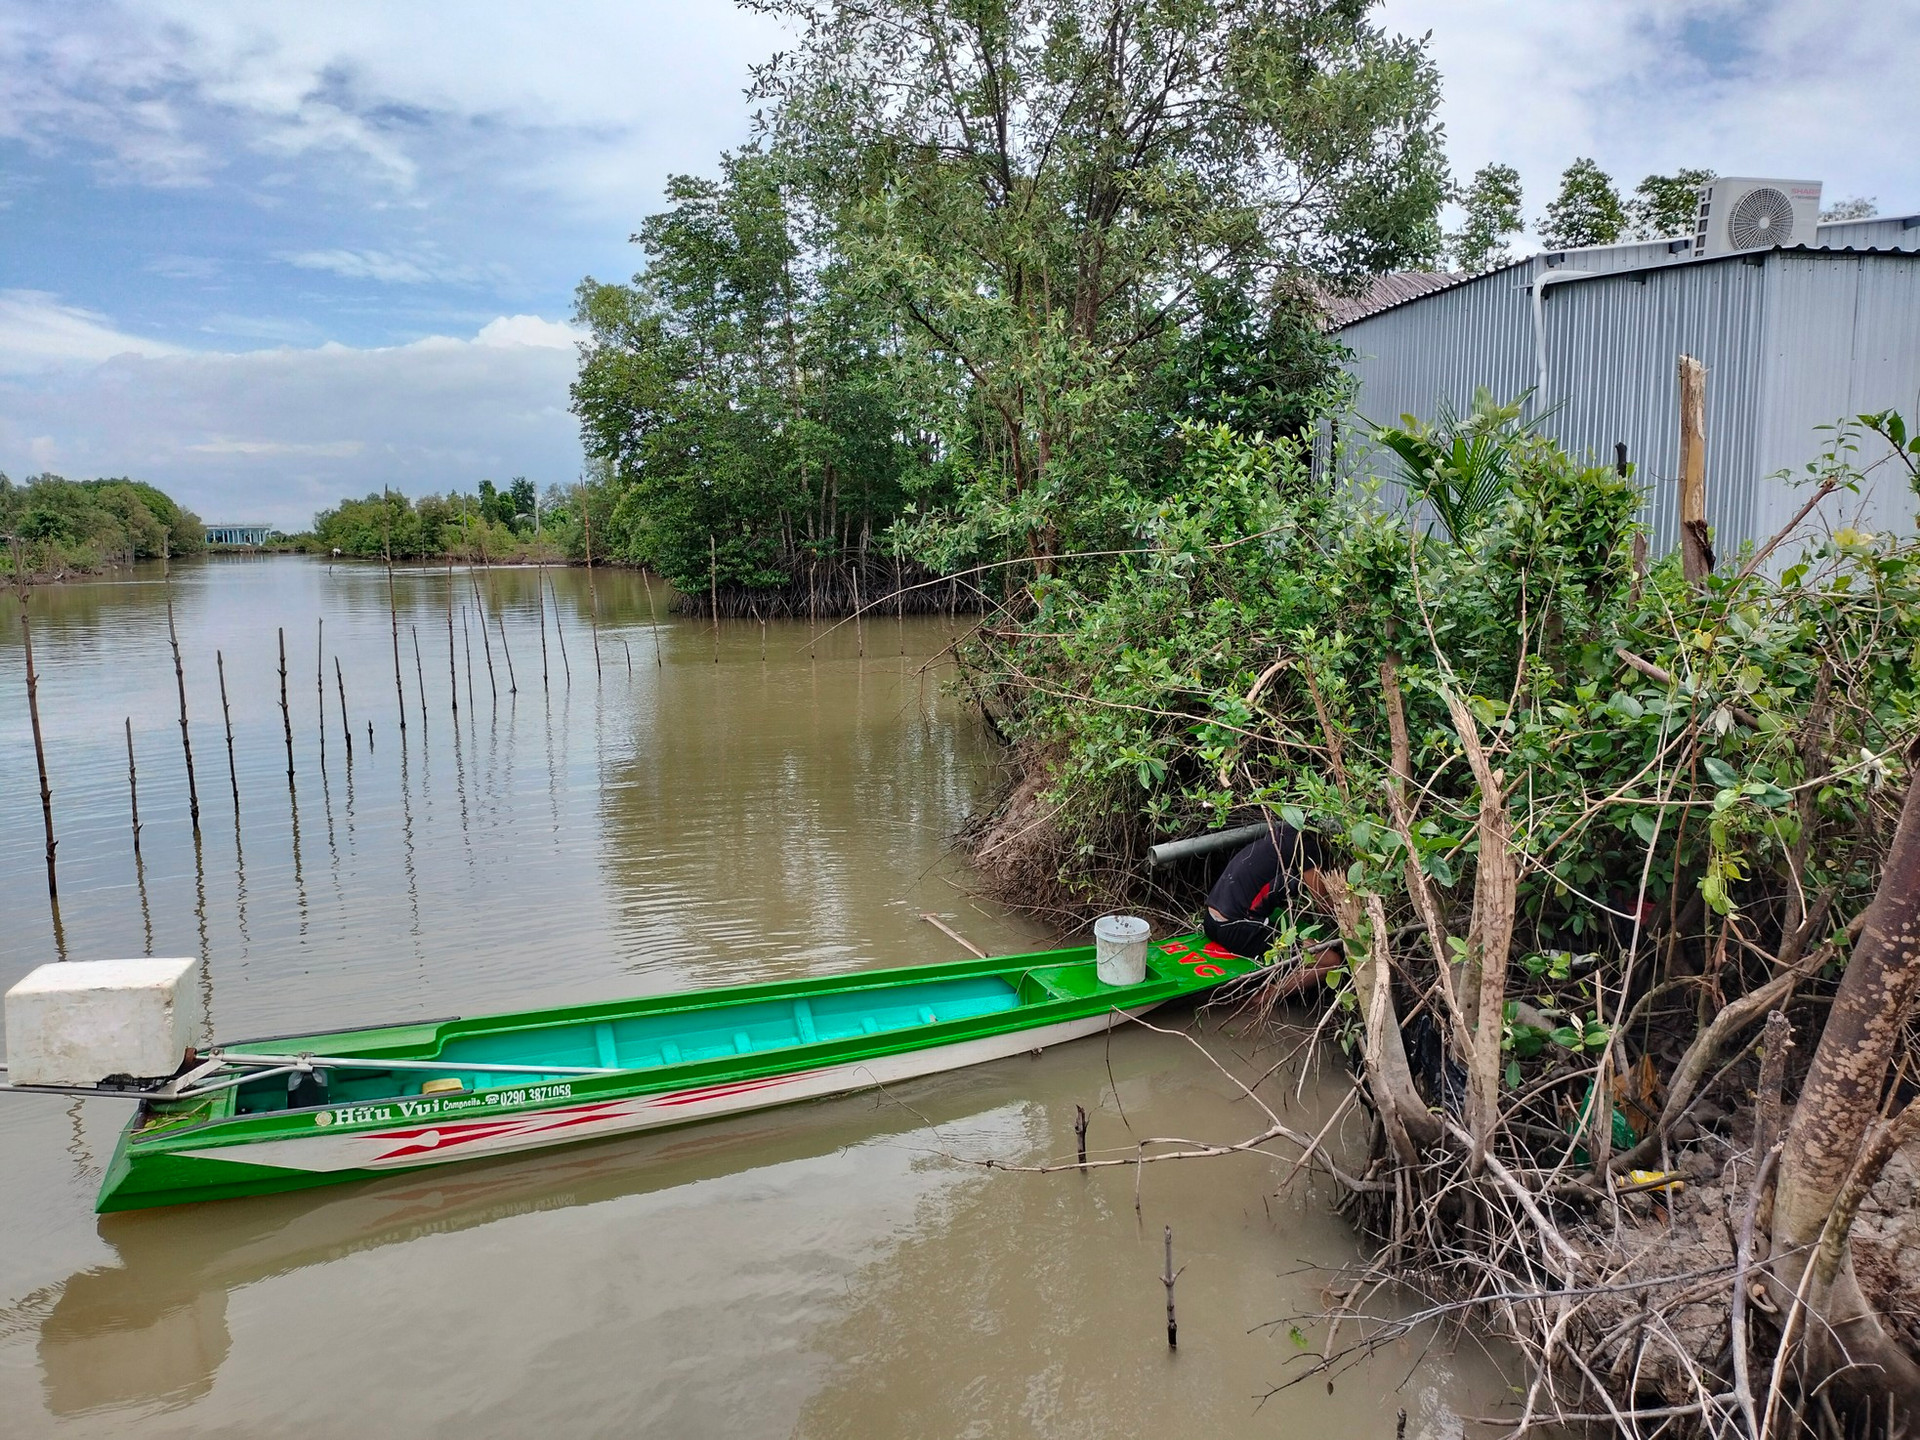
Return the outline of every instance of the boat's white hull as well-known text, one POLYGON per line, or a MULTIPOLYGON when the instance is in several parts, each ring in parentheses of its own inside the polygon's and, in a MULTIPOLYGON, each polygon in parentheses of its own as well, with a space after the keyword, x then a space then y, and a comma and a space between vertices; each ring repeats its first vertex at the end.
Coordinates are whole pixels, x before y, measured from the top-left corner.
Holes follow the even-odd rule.
MULTIPOLYGON (((310 1173, 414 1169, 690 1123, 805 1100, 869 1089, 1005 1058, 1103 1032, 1121 1020, 1119 1013, 1107 1014, 830 1067, 643 1096, 551 1106, 508 1114, 406 1118, 392 1127, 338 1131, 328 1128, 334 1112, 316 1111, 316 1129, 301 1137, 174 1152, 184 1156, 310 1173)), ((1129 1019, 1154 1007, 1148 1005, 1126 1012, 1129 1019)))

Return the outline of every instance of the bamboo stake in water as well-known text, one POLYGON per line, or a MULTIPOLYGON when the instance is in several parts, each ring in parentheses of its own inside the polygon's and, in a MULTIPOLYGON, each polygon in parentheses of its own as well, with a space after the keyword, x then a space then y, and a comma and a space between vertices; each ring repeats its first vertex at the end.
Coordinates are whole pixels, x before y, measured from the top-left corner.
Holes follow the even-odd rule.
POLYGON ((651 588, 650 571, 643 569, 642 576, 648 599, 650 624, 656 660, 656 669, 662 668, 658 624, 653 593, 651 588))
POLYGON ((710 606, 712 617, 714 650, 713 657, 715 665, 719 663, 719 613, 717 601, 717 553, 713 536, 710 533, 710 606))
POLYGON ((1174 1286, 1180 1272, 1175 1271, 1173 1265, 1173 1240, 1171 1226, 1165 1226, 1165 1271, 1161 1278, 1166 1291, 1167 1338, 1170 1349, 1177 1349, 1177 1321, 1175 1307, 1174 1286))
POLYGON ((552 591, 554 602, 555 631, 563 661, 563 667, 567 686, 570 690, 570 664, 564 640, 564 633, 561 622, 561 608, 556 585, 552 591))
POLYGON ((584 483, 581 488, 581 511, 583 522, 586 564, 590 596, 590 615, 594 655, 596 666, 596 680, 602 679, 602 668, 598 632, 597 591, 594 575, 591 536, 590 496, 584 483))
MULTIPOLYGON (((460 608, 462 641, 465 654, 470 705, 470 711, 478 709, 474 702, 473 677, 473 668, 471 664, 471 648, 466 606, 463 602, 460 608)), ((485 633, 483 628, 483 639, 485 633)))
POLYGON ((226 747, 229 761, 230 781, 237 828, 240 806, 237 784, 237 773, 227 689, 225 683, 223 653, 216 649, 216 662, 223 715, 226 747))
POLYGON ((855 609, 857 652, 859 658, 864 658, 864 607, 862 601, 860 582, 861 576, 860 567, 857 562, 853 570, 853 594, 855 609))
POLYGON ((480 617, 483 642, 483 650, 489 673, 490 690, 493 701, 497 706, 497 687, 488 633, 485 628, 485 606, 475 577, 469 574, 473 589, 476 609, 480 617))
POLYGON ((390 543, 383 546, 389 595, 391 632, 399 727, 404 742, 406 727, 404 696, 398 639, 397 614, 390 543))
POLYGON ((22 549, 17 536, 12 537, 13 573, 20 610, 27 693, 31 730, 34 742, 44 826, 45 856, 50 902, 53 907, 55 928, 59 928, 55 837, 42 730, 37 701, 37 675, 31 644, 28 596, 22 549))
POLYGON ((190 742, 189 724, 183 667, 175 622, 170 585, 170 545, 163 548, 163 574, 166 585, 166 599, 170 641, 174 663, 179 701, 179 720, 188 785, 192 831, 197 839, 200 833, 197 786, 190 742))
POLYGON ((627 641, 626 637, 622 636, 621 639, 625 653, 627 670, 630 678, 632 674, 632 666, 630 646, 627 641))
POLYGON ((317 725, 322 773, 325 780, 325 763, 326 731, 324 713, 324 617, 319 617, 317 628, 316 661, 317 725))
POLYGON ((410 633, 416 660, 416 670, 423 729, 423 740, 427 729, 427 710, 424 689, 424 673, 416 626, 410 624, 410 633))
POLYGON ((517 682, 504 625, 503 612, 496 610, 496 620, 502 640, 503 654, 509 671, 510 689, 510 695, 517 695, 517 682))
POLYGON ((545 628, 545 598, 544 565, 543 561, 537 561, 536 589, 541 646, 543 693, 550 693, 548 649, 545 628))
POLYGON ((349 766, 352 758, 352 734, 348 714, 343 675, 337 654, 335 660, 337 685, 340 704, 341 719, 349 766))
POLYGON ((287 756, 287 774, 290 790, 294 787, 295 776, 294 757, 287 686, 287 674, 284 627, 280 627, 278 631, 279 649, 279 660, 280 704, 283 714, 283 725, 287 756))
POLYGON ((458 709, 458 681, 453 629, 453 612, 454 579, 452 556, 449 552, 448 561, 447 622, 451 708, 453 716, 457 723, 458 709))
POLYGON ((136 856, 140 854, 140 837, 141 823, 139 819, 137 793, 137 776, 130 720, 130 716, 125 719, 125 728, 132 820, 133 849, 136 856))

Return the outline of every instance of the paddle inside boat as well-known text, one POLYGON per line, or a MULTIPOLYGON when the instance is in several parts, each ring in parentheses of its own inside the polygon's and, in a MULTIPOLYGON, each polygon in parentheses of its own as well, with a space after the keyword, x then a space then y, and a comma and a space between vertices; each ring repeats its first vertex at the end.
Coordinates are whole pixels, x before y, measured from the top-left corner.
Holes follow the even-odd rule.
MULTIPOLYGON (((127 1096, 139 1102, 103 1178, 95 1209, 105 1212, 290 1190, 641 1131, 879 1086, 1006 1057, 1094 1034, 1181 996, 1196 994, 1260 968, 1196 935, 1153 943, 1137 983, 1104 982, 1093 947, 668 994, 626 1001, 256 1040, 192 1053, 162 1080, 93 1071, 90 1084, 57 1065, 12 1074, 10 1089, 127 1096)), ((73 989, 77 965, 43 966, 8 995, 9 1054, 15 1055, 15 997, 38 978, 73 989)), ((167 981, 173 1038, 192 1023, 188 972, 167 981)), ((193 962, 127 961, 100 966, 190 966, 193 962)), ((96 1055, 63 1063, 85 1067, 112 1063, 96 1055)))

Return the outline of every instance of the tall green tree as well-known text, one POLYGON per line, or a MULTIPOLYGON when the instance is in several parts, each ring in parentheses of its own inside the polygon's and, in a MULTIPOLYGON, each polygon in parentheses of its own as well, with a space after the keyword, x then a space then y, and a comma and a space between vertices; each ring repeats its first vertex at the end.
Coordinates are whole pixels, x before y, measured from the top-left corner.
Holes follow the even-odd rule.
POLYGON ((1671 175, 1650 174, 1639 183, 1628 206, 1628 212, 1634 238, 1644 240, 1690 235, 1695 228, 1700 188, 1717 177, 1711 169, 1683 169, 1671 175))
POLYGON ((1824 223, 1874 218, 1878 213, 1877 201, 1873 197, 1858 196, 1840 200, 1821 210, 1819 218, 1824 223))
POLYGON ((1464 212, 1462 227, 1448 238, 1449 259, 1455 269, 1475 274, 1505 264, 1510 257, 1507 239, 1523 231, 1521 180, 1517 168, 1492 162, 1476 172, 1468 185, 1454 196, 1464 212))
POLYGON ((794 25, 800 42, 757 74, 772 134, 831 223, 853 287, 886 300, 903 341, 902 367, 958 489, 952 504, 926 512, 913 532, 920 555, 940 566, 974 554, 1030 556, 1044 573, 1058 554, 1112 541, 1141 493, 1169 477, 1155 462, 1175 424, 1154 418, 1146 393, 1174 354, 1208 327, 1209 287, 1224 280, 1259 310, 1274 310, 1291 277, 1312 272, 1334 286, 1439 255, 1438 207, 1445 193, 1436 72, 1421 42, 1387 36, 1354 0, 874 0, 748 0, 794 25))
POLYGON ((1628 219, 1626 208, 1611 178, 1590 158, 1577 158, 1562 175, 1559 193, 1546 209, 1542 230, 1543 241, 1550 249, 1565 249, 1613 244, 1627 231, 1628 219))
POLYGON ((647 219, 634 239, 646 252, 646 268, 627 285, 585 281, 578 291, 576 317, 592 334, 572 395, 590 458, 618 490, 605 552, 656 567, 685 590, 704 591, 710 579, 751 588, 777 587, 798 579, 812 564, 861 550, 902 511, 905 473, 915 449, 889 376, 889 333, 831 253, 806 235, 781 161, 756 149, 724 157, 719 178, 675 177, 668 186, 669 208, 647 219))

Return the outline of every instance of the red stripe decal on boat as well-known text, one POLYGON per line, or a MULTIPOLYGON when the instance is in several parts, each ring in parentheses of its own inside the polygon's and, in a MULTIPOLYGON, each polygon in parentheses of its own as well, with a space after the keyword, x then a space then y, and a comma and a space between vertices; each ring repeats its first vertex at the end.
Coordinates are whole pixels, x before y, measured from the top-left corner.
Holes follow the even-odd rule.
POLYGON ((518 1122, 505 1121, 487 1128, 474 1127, 465 1133, 450 1135, 430 1130, 418 1133, 419 1143, 404 1145, 377 1158, 382 1161, 445 1150, 476 1140, 512 1138, 594 1123, 600 1120, 613 1118, 607 1106, 597 1106, 584 1113, 557 1113, 529 1116, 518 1122))
POLYGON ((683 1091, 664 1096, 653 1098, 649 1103, 655 1106, 678 1106, 745 1093, 790 1081, 799 1077, 795 1075, 786 1075, 736 1083, 731 1085, 708 1087, 698 1090, 683 1091))

